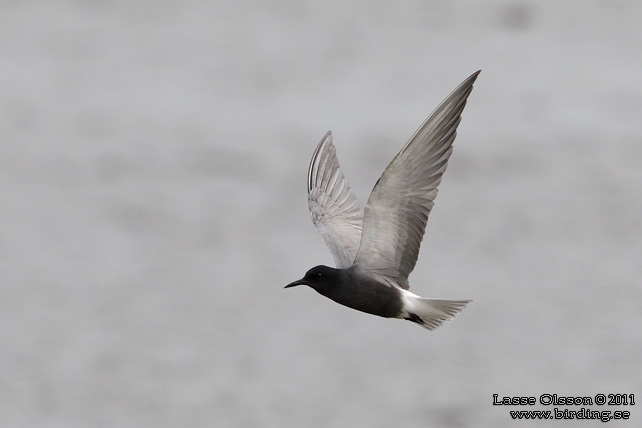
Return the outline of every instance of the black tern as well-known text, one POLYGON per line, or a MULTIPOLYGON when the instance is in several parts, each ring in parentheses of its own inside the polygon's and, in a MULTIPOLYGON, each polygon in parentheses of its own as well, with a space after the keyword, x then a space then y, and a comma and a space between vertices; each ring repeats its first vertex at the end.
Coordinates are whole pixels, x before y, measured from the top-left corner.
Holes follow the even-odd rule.
POLYGON ((338 303, 357 310, 382 317, 409 320, 431 331, 452 319, 467 306, 470 300, 447 300, 423 298, 409 291, 408 277, 415 267, 427 222, 452 150, 452 146, 465 104, 480 70, 460 84, 430 115, 386 168, 374 187, 362 213, 351 189, 340 168, 330 131, 325 135, 314 151, 308 173, 308 203, 313 222, 333 256, 337 267, 317 266, 309 270, 302 279, 290 283, 285 288, 306 285, 338 303))

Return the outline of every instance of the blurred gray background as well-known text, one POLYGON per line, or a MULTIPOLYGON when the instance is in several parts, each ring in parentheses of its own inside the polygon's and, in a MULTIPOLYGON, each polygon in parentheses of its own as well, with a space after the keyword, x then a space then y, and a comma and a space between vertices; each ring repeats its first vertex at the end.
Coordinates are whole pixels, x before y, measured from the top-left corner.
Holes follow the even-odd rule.
MULTIPOLYGON (((544 423, 511 420, 507 408, 492 406, 492 394, 532 396, 543 394, 593 396, 600 393, 642 394, 642 24, 642 2, 636 1, 229 1, 68 1, 2 1, 0 7, 0 421, 1 427, 534 427, 544 423), (470 298, 475 302, 454 321, 431 333, 404 321, 382 319, 346 309, 306 288, 281 289, 314 265, 334 263, 308 217, 305 181, 311 152, 327 130, 332 129, 343 170, 363 206, 376 179, 414 130, 448 93, 477 68, 483 70, 472 93, 411 282, 411 290, 425 297, 470 298)), ((609 422, 608 427, 640 427, 642 407, 592 409, 632 411, 629 422, 609 422)), ((548 421, 545 426, 604 427, 600 421, 548 421)))

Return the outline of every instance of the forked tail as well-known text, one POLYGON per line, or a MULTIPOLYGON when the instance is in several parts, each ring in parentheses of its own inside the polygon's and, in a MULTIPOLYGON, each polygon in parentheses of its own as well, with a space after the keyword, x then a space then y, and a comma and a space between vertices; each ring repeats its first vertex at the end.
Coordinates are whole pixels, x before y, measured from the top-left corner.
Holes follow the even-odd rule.
POLYGON ((429 330, 433 330, 439 327, 445 322, 453 319, 459 313, 465 309, 472 300, 446 300, 422 298, 406 291, 404 294, 404 311, 403 318, 413 322, 429 330))

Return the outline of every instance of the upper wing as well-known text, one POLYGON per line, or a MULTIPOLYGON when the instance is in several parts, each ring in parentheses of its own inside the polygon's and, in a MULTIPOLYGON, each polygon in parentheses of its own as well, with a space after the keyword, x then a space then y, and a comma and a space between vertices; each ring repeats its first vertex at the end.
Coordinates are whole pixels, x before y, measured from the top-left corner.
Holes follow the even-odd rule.
POLYGON ((428 218, 438 191, 437 187, 447 166, 461 113, 472 90, 472 86, 478 75, 479 71, 469 77, 446 98, 420 127, 388 166, 373 189, 366 206, 362 238, 355 262, 365 272, 388 284, 408 289, 408 276, 414 269, 428 218))
POLYGON ((347 268, 353 264, 360 243, 363 219, 363 215, 346 179, 341 171, 332 140, 331 132, 328 132, 315 149, 309 168, 308 177, 308 203, 311 214, 312 220, 333 256, 335 260, 337 268, 347 268))

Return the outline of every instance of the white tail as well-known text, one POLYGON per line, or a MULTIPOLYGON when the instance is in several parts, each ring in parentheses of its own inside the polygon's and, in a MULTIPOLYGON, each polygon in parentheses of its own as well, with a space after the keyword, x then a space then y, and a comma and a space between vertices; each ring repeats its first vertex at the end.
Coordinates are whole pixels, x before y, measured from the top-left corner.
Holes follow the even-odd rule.
POLYGON ((433 330, 439 327, 445 322, 453 319, 459 313, 465 309, 472 300, 446 300, 422 298, 404 289, 402 293, 404 304, 404 311, 400 317, 413 322, 429 330, 433 330))

